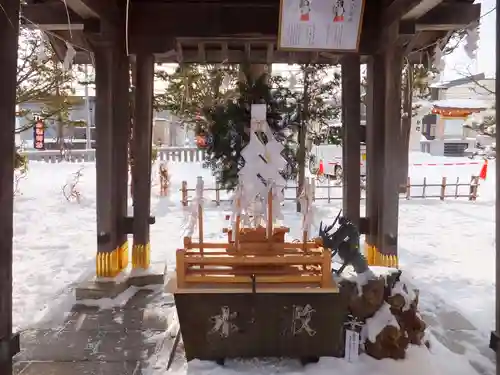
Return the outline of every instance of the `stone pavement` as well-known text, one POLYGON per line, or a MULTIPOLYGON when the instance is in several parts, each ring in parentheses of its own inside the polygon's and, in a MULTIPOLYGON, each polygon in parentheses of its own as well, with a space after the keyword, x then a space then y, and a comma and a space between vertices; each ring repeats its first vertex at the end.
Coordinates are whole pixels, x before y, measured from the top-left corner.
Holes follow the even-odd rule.
POLYGON ((496 362, 495 353, 489 347, 489 337, 483 337, 472 323, 466 319, 463 315, 448 306, 441 305, 438 310, 433 313, 427 312, 422 313, 423 320, 428 324, 429 330, 439 342, 453 352, 460 355, 465 355, 474 369, 481 375, 495 375, 496 362))
MULTIPOLYGON (((175 315, 173 297, 161 291, 139 290, 124 306, 100 311, 96 308, 80 306, 75 306, 63 323, 54 321, 45 323, 42 327, 25 331, 21 334, 21 352, 14 359, 14 375, 152 375, 165 373, 167 360, 174 341, 173 335, 166 331, 175 315)), ((422 315, 430 330, 441 343, 455 353, 468 355, 470 362, 480 375, 492 375, 495 369, 494 354, 488 347, 488 339, 479 336, 476 329, 463 316, 436 300, 424 298, 422 315)), ((183 351, 179 346, 178 352, 183 351)), ((178 353, 177 358, 182 354, 178 353)))
POLYGON ((106 310, 99 310, 91 307, 75 306, 64 323, 49 322, 36 329, 24 331, 21 336, 21 351, 14 359, 14 375, 140 375, 148 373, 155 364, 158 353, 165 350, 168 345, 172 346, 173 340, 172 335, 165 332, 173 317, 174 308, 173 301, 160 291, 140 290, 124 306, 106 310))

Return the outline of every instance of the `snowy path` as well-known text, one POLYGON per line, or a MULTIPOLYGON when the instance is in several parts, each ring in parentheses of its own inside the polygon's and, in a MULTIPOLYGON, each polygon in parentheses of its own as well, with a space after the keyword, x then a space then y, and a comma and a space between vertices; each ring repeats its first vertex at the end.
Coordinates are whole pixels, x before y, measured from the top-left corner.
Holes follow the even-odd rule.
MULTIPOLYGON (((480 188, 480 197, 476 203, 463 200, 402 200, 400 207, 400 257, 403 270, 423 292, 456 307, 476 326, 485 340, 493 326, 494 312, 494 163, 490 163, 488 180, 480 188)), ((80 186, 83 199, 81 204, 67 202, 61 193, 62 185, 80 168, 79 164, 55 164, 31 163, 28 177, 20 182, 20 195, 15 199, 14 280, 14 325, 25 328, 37 319, 37 312, 52 304, 58 295, 66 294, 70 285, 94 269, 95 243, 95 168, 93 164, 86 164, 80 186)), ((166 262, 171 270, 175 267, 175 249, 180 246, 184 216, 180 203, 180 185, 182 180, 187 180, 190 186, 194 186, 197 174, 204 176, 209 186, 212 180, 208 171, 195 164, 171 164, 172 194, 167 198, 159 198, 159 186, 153 186, 152 212, 158 221, 151 228, 152 256, 153 262, 166 262)), ((457 176, 465 180, 478 173, 478 166, 433 168, 413 167, 410 171, 413 182, 426 177, 429 182, 439 183, 443 175, 453 181, 457 176)), ((205 231, 207 238, 223 238, 221 231, 228 205, 217 208, 214 203, 206 209, 205 231)), ((285 207, 285 221, 291 228, 291 237, 300 237, 300 221, 294 212, 294 205, 290 202, 285 207)), ((318 218, 333 218, 342 204, 338 200, 329 204, 318 200, 318 218)))

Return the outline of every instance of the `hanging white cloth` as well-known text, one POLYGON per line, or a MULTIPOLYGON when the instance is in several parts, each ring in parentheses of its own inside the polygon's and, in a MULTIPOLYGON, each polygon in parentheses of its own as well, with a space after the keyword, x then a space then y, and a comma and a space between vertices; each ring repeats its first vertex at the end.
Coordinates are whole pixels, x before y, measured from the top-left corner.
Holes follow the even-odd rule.
POLYGON ((198 177, 195 192, 195 196, 190 205, 188 212, 187 223, 185 231, 185 236, 192 237, 197 226, 200 206, 203 207, 204 203, 203 195, 204 183, 203 179, 200 177, 198 177))

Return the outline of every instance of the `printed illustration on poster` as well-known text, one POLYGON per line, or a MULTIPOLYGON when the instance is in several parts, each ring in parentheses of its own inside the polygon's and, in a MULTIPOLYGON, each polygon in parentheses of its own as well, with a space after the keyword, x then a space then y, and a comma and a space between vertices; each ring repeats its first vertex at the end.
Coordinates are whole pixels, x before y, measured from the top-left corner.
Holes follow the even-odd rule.
POLYGON ((363 16, 364 0, 281 0, 278 48, 283 50, 306 51, 357 51, 359 46, 359 39, 361 32, 361 21, 363 16))

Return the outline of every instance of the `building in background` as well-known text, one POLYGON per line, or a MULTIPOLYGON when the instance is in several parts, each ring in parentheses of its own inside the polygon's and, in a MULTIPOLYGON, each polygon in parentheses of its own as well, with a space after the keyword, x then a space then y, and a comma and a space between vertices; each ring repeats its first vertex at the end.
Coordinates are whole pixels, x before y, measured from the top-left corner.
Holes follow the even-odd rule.
MULTIPOLYGON (((166 111, 154 112, 153 131, 153 143, 158 145, 178 147, 194 144, 194 133, 188 129, 185 129, 179 120, 166 111)), ((89 97, 89 106, 88 111, 85 101, 85 97, 73 97, 78 104, 74 105, 69 111, 69 120, 86 124, 88 119, 90 119, 90 130, 92 147, 95 148, 96 137, 95 116, 95 96, 89 97)), ((66 147, 72 149, 85 149, 87 142, 87 130, 86 125, 78 126, 64 124, 63 130, 64 140, 66 147)), ((57 124, 56 119, 47 119, 45 122, 45 145, 46 149, 57 149, 57 124)), ((18 145, 22 145, 26 149, 33 149, 33 131, 31 128, 22 132, 16 137, 18 145)), ((27 102, 18 106, 19 111, 29 110, 30 116, 36 117, 37 113, 41 113, 44 103, 38 102, 27 102)), ((29 126, 29 120, 20 116, 17 120, 17 128, 22 129, 29 126)))
POLYGON ((447 156, 461 156, 465 155, 466 150, 475 148, 476 141, 476 137, 469 137, 464 126, 469 116, 473 114, 486 110, 486 104, 480 101, 469 99, 446 99, 432 102, 433 106, 430 114, 426 115, 422 120, 424 129, 423 134, 428 134, 427 139, 421 142, 422 151, 432 155, 447 156))
MULTIPOLYGON (((486 78, 483 74, 477 74, 447 82, 439 82, 431 86, 431 100, 423 105, 413 120, 417 132, 414 138, 420 137, 420 150, 432 155, 451 156, 463 156, 467 150, 474 149, 480 135, 466 126, 472 121, 482 122, 485 117, 490 116, 494 112, 495 100, 495 78, 486 78)), ((416 150, 417 142, 409 142, 416 146, 410 149, 416 150)))
MULTIPOLYGON (((87 109, 84 97, 76 96, 71 99, 75 103, 69 111, 69 120, 81 122, 85 125, 90 118, 90 130, 92 147, 95 147, 96 132, 95 131, 95 97, 89 97, 89 109, 87 109)), ((64 141, 68 148, 79 149, 86 149, 87 132, 86 125, 78 126, 63 124, 63 131, 64 141)), ((57 122, 55 118, 49 118, 44 121, 45 127, 45 145, 46 149, 56 149, 58 129, 57 128, 57 122)), ((17 120, 17 128, 20 129, 28 128, 19 134, 19 139, 24 148, 29 149, 33 148, 33 131, 29 126, 29 119, 20 116, 17 120)), ((40 114, 46 103, 38 102, 28 102, 18 105, 19 112, 29 111, 30 115, 36 118, 37 114, 40 114)))

